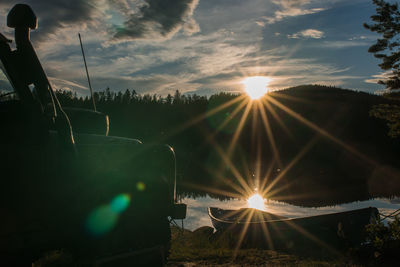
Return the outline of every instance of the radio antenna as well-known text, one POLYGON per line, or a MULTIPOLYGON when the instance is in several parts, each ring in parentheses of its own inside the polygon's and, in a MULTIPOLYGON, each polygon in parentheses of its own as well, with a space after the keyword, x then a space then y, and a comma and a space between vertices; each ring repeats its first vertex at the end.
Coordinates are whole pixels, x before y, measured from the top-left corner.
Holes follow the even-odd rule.
POLYGON ((92 100, 93 108, 95 112, 96 110, 96 106, 95 101, 91 84, 89 74, 87 65, 84 51, 83 47, 80 33, 78 33, 78 35, 80 43, 82 53, 85 67, 88 81, 90 91, 92 100))

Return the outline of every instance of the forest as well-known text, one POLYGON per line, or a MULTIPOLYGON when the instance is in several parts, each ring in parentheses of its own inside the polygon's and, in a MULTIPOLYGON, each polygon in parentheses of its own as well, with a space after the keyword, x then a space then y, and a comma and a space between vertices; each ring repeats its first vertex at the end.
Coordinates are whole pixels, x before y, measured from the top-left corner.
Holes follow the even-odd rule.
MULTIPOLYGON (((396 104, 399 100, 373 94, 321 85, 304 85, 271 92, 262 100, 263 104, 251 103, 243 94, 219 93, 208 97, 182 94, 178 91, 165 97, 154 95, 141 95, 132 90, 113 92, 110 88, 94 94, 97 110, 109 115, 110 121, 110 135, 135 138, 147 143, 167 143, 174 147, 177 157, 179 191, 181 196, 200 196, 206 194, 222 199, 240 194, 241 178, 252 188, 262 185, 270 187, 265 197, 303 206, 322 206, 369 199, 373 197, 392 197, 400 192, 400 139, 389 136, 387 121, 371 116, 371 111, 376 105, 396 104)), ((68 91, 57 91, 58 98, 64 107, 70 107, 92 109, 92 103, 89 97, 80 97, 68 91)))

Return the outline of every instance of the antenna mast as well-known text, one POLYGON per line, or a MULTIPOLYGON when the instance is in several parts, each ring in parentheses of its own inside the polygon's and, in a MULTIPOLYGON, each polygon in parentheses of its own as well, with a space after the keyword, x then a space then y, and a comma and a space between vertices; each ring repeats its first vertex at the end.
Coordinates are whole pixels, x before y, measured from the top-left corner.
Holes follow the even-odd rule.
POLYGON ((84 51, 83 47, 80 33, 78 33, 78 35, 80 43, 82 53, 85 67, 88 81, 90 91, 92 100, 93 108, 95 112, 96 110, 96 106, 95 101, 91 84, 89 74, 87 65, 84 51))

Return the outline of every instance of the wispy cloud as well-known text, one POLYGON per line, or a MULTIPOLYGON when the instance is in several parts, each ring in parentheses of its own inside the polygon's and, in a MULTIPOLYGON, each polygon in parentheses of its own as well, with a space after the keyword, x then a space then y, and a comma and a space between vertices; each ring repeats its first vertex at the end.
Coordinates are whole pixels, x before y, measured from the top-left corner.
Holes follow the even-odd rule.
POLYGON ((270 24, 274 23, 283 19, 287 17, 291 17, 305 15, 312 14, 326 10, 323 8, 314 8, 308 9, 296 8, 294 7, 289 9, 277 11, 275 12, 275 16, 270 18, 267 18, 267 22, 270 24))
POLYGON ((352 47, 364 46, 368 46, 372 44, 366 41, 361 41, 351 40, 353 41, 347 40, 336 40, 334 41, 325 41, 321 44, 320 45, 321 49, 323 47, 327 48, 340 49, 352 47))
POLYGON ((358 35, 360 36, 355 36, 348 39, 349 40, 353 41, 354 40, 363 40, 370 39, 368 37, 363 35, 358 35))
POLYGON ((285 18, 312 14, 320 12, 326 10, 326 8, 320 7, 308 7, 308 5, 312 4, 313 0, 275 0, 271 1, 279 8, 275 11, 273 16, 265 17, 257 23, 261 26, 265 26, 265 23, 272 24, 282 20, 285 18))
POLYGON ((88 88, 85 86, 77 82, 75 82, 68 80, 53 77, 49 77, 49 79, 55 90, 60 90, 71 91, 79 93, 84 95, 88 94, 88 88))
POLYGON ((378 74, 372 75, 373 76, 365 80, 366 83, 379 84, 377 83, 381 80, 385 80, 389 78, 392 74, 392 72, 390 71, 386 71, 378 74))
POLYGON ((288 35, 288 38, 296 39, 301 38, 306 38, 319 39, 324 38, 324 33, 325 32, 314 29, 307 29, 290 35, 288 35))

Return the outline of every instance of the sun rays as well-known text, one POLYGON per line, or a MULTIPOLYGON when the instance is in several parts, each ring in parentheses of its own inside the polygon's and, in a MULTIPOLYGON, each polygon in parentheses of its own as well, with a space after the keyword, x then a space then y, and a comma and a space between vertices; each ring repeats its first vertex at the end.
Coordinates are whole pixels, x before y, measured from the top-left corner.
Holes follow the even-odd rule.
MULTIPOLYGON (((280 192, 286 188, 275 188, 278 183, 288 172, 292 168, 302 159, 320 138, 325 138, 330 140, 356 156, 370 164, 374 164, 375 162, 359 151, 328 132, 289 108, 283 104, 274 96, 267 94, 255 101, 251 98, 246 98, 243 94, 213 109, 208 111, 205 115, 195 119, 194 121, 202 120, 214 114, 231 106, 236 105, 230 117, 226 117, 213 133, 209 133, 206 137, 207 141, 213 144, 218 155, 224 165, 228 167, 242 189, 240 193, 244 193, 243 197, 248 197, 254 193, 254 188, 258 188, 260 194, 265 197, 280 192), (292 160, 287 162, 283 167, 278 147, 275 141, 274 132, 271 127, 271 120, 274 120, 283 130, 287 135, 293 138, 293 134, 289 131, 283 120, 279 116, 277 110, 282 111, 314 131, 315 135, 309 140, 292 160), (250 170, 245 174, 241 173, 233 162, 232 158, 248 118, 251 118, 252 122, 251 130, 252 142, 256 141, 256 156, 255 169, 250 170), (223 148, 215 141, 215 135, 229 123, 234 117, 237 118, 238 122, 227 147, 223 148), (273 162, 260 162, 262 158, 262 150, 257 143, 259 131, 264 132, 268 140, 273 156, 273 162), (261 165, 265 165, 270 164, 267 171, 263 174, 261 171, 261 165), (279 169, 279 172, 273 171, 279 169)), ((218 169, 211 171, 222 180, 218 169)), ((239 192, 238 188, 234 188, 235 192, 239 192)), ((294 100, 302 102, 301 98, 294 100)), ((284 97, 280 93, 277 97, 284 97)))
MULTIPOLYGON (((224 189, 202 186, 191 184, 187 186, 201 190, 208 193, 234 198, 248 198, 248 205, 252 208, 262 210, 269 209, 265 204, 265 199, 275 197, 294 184, 282 183, 282 179, 304 158, 319 140, 326 139, 339 146, 369 164, 375 165, 375 162, 353 147, 283 104, 279 99, 282 98, 288 101, 295 101, 296 103, 307 104, 307 100, 293 97, 288 97, 283 94, 277 93, 266 94, 266 80, 254 79, 256 80, 246 80, 245 86, 249 97, 243 94, 229 100, 209 110, 204 114, 181 126, 177 131, 181 131, 220 112, 228 114, 211 132, 207 132, 205 138, 206 142, 212 144, 221 163, 221 167, 213 167, 205 166, 207 170, 224 189), (313 132, 309 139, 297 152, 291 159, 282 160, 279 147, 276 142, 276 130, 272 126, 272 122, 285 134, 290 138, 295 138, 295 133, 290 132, 280 114, 287 114, 292 119, 305 126, 313 132), (244 171, 238 167, 234 156, 238 154, 238 145, 244 136, 250 137, 248 144, 254 145, 254 158, 245 162, 244 171), (221 145, 217 140, 217 135, 225 129, 235 119, 235 128, 228 139, 224 139, 225 145, 221 145), (268 142, 271 155, 269 162, 264 161, 265 148, 261 146, 262 138, 268 142), (253 82, 257 87, 257 93, 248 91, 253 82), (223 169, 229 169, 229 174, 224 173, 223 169), (243 135, 245 127, 249 132, 243 135)), ((236 253, 245 239, 250 226, 250 219, 254 216, 259 216, 255 210, 251 209, 239 218, 245 222, 239 234, 235 249, 236 253)), ((304 237, 322 247, 332 250, 329 246, 299 226, 287 220, 287 224, 304 237)), ((260 232, 270 249, 274 249, 274 241, 269 234, 271 229, 262 224, 260 232)), ((286 196, 292 198, 299 197, 299 195, 286 196)))

